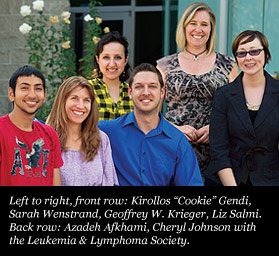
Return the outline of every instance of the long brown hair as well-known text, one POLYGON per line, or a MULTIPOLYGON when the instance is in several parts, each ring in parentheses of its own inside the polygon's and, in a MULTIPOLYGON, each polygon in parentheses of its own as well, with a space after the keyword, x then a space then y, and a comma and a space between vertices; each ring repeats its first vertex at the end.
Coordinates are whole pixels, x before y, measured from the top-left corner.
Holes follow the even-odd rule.
POLYGON ((74 76, 65 80, 60 86, 56 95, 52 109, 46 123, 51 126, 55 129, 58 135, 60 141, 62 153, 67 151, 66 144, 68 135, 67 132, 67 125, 68 119, 65 108, 67 98, 68 98, 73 90, 78 87, 85 88, 88 90, 91 100, 91 110, 88 116, 82 124, 81 133, 81 139, 82 141, 81 150, 84 154, 84 158, 88 161, 92 161, 97 153, 101 142, 98 126, 99 116, 97 104, 95 99, 95 95, 92 86, 85 78, 78 76, 74 76))

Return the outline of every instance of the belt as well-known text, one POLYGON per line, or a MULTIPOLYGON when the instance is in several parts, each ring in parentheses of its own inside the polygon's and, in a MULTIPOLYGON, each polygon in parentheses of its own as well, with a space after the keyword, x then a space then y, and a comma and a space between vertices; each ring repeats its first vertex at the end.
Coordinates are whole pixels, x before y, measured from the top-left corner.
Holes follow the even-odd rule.
POLYGON ((254 147, 256 148, 251 148, 247 151, 246 152, 242 159, 241 166, 241 183, 247 184, 247 182, 249 175, 250 172, 255 170, 256 166, 255 159, 255 153, 262 153, 267 151, 269 150, 265 147, 254 147))

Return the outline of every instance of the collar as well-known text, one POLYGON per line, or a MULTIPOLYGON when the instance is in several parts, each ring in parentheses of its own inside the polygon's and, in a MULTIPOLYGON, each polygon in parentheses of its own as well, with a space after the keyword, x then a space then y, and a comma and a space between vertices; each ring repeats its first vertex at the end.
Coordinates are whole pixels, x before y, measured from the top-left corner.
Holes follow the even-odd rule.
MULTIPOLYGON (((98 78, 96 78, 99 84, 105 87, 107 87, 107 85, 102 79, 98 78)), ((122 89, 124 86, 125 85, 124 82, 121 82, 120 87, 118 88, 122 89)))
MULTIPOLYGON (((171 133, 169 128, 169 124, 165 119, 161 112, 159 112, 160 121, 157 127, 148 133, 147 136, 155 136, 163 132, 165 135, 171 138, 171 133)), ((140 129, 137 124, 134 114, 134 111, 130 112, 132 113, 127 114, 122 126, 123 128, 131 124, 134 124, 135 127, 140 130, 140 129)))
MULTIPOLYGON (((278 93, 279 91, 279 86, 278 88, 279 81, 274 79, 265 69, 264 71, 264 75, 266 78, 266 85, 265 94, 268 93, 278 93)), ((231 83, 235 83, 237 85, 232 87, 232 94, 237 94, 242 92, 243 91, 243 87, 242 80, 244 74, 242 71, 237 78, 231 83)))

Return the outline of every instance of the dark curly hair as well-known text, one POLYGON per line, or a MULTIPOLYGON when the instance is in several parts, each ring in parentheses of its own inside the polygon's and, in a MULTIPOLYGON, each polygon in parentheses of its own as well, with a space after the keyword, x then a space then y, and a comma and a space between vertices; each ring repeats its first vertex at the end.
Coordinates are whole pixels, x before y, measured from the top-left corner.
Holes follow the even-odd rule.
MULTIPOLYGON (((105 45, 114 42, 120 43, 124 47, 125 57, 126 59, 128 56, 128 46, 129 44, 127 40, 124 36, 120 35, 118 31, 114 31, 112 32, 104 35, 97 44, 96 47, 96 56, 100 57, 99 56, 102 52, 105 45)), ((124 82, 128 80, 130 76, 131 68, 129 64, 130 63, 127 63, 122 74, 121 74, 119 78, 121 82, 124 82)), ((94 75, 92 75, 96 78, 102 78, 102 73, 100 72, 100 68, 98 63, 97 62, 96 58, 94 58, 94 68, 95 66, 94 75)))

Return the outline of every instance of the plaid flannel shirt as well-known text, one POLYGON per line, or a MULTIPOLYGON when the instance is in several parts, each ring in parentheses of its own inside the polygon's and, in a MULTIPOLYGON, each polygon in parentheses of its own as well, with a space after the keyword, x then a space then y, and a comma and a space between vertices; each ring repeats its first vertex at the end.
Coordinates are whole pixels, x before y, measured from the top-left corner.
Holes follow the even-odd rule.
POLYGON ((117 103, 115 103, 111 97, 110 97, 107 86, 101 79, 97 78, 96 78, 89 81, 93 86, 99 111, 99 120, 109 120, 117 118, 122 116, 133 111, 133 103, 128 94, 128 89, 129 85, 125 82, 121 83, 120 88, 120 93, 119 98, 117 103))

